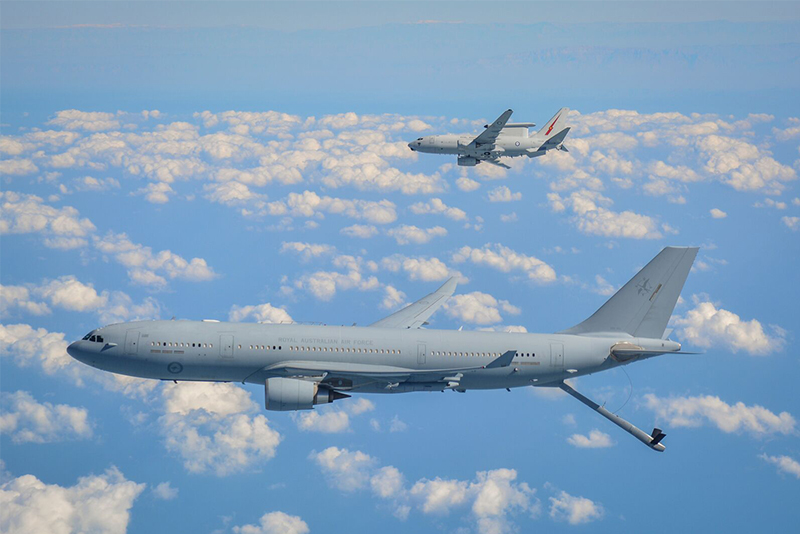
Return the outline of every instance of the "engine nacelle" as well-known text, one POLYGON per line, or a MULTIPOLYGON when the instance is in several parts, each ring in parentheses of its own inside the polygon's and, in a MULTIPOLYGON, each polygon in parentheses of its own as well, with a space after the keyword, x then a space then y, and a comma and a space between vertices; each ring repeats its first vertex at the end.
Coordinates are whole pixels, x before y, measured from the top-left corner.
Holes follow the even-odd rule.
POLYGON ((457 159, 457 164, 460 166, 475 166, 480 162, 477 158, 469 156, 464 156, 457 159))
POLYGON ((313 405, 330 403, 338 399, 350 397, 348 395, 325 388, 320 388, 317 382, 288 378, 276 378, 268 378, 265 382, 265 409, 275 411, 289 411, 313 409, 313 405))

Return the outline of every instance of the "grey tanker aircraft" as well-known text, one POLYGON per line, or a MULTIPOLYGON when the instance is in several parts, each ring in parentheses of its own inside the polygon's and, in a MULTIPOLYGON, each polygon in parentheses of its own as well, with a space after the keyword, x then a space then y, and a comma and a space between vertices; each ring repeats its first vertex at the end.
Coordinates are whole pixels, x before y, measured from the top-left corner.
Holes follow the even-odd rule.
POLYGON ((98 369, 126 375, 160 380, 237 382, 264 385, 267 410, 304 410, 362 393, 394 393, 453 390, 457 392, 530 386, 560 388, 657 451, 664 451, 663 432, 656 427, 650 435, 577 392, 566 380, 626 365, 663 354, 680 353, 681 344, 668 339, 667 324, 695 258, 698 248, 666 247, 587 320, 553 335, 425 329, 429 317, 455 292, 456 282, 451 278, 436 291, 397 312, 366 327, 289 324, 234 323, 205 320, 139 321, 109 325, 92 331, 66 349, 73 358, 98 369))
POLYGON ((563 143, 570 129, 565 124, 569 109, 562 107, 546 125, 533 135, 529 136, 529 129, 536 125, 532 123, 508 123, 513 111, 509 108, 491 124, 484 126, 485 130, 478 135, 451 134, 427 136, 408 143, 409 148, 413 151, 426 153, 458 155, 457 162, 459 166, 475 166, 484 162, 507 168, 511 168, 498 159, 502 157, 526 156, 532 158, 544 155, 551 150, 568 151, 563 143))

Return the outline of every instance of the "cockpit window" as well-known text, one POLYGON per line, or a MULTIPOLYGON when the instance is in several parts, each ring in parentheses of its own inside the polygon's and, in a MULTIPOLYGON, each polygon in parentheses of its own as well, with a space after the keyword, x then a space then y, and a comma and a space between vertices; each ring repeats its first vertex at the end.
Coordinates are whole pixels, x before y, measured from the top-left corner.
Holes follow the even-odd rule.
MULTIPOLYGON (((103 343, 104 341, 102 336, 98 335, 92 335, 87 339, 91 342, 96 342, 103 343)), ((87 337, 83 338, 86 339, 86 338, 87 337)))
POLYGON ((88 333, 81 339, 84 340, 89 340, 90 336, 91 336, 91 332, 89 333, 88 333))
POLYGON ((96 341, 100 343, 103 343, 104 341, 103 337, 99 335, 96 337, 96 341))
POLYGON ((421 138, 416 139, 419 141, 423 140, 422 136, 421 138))

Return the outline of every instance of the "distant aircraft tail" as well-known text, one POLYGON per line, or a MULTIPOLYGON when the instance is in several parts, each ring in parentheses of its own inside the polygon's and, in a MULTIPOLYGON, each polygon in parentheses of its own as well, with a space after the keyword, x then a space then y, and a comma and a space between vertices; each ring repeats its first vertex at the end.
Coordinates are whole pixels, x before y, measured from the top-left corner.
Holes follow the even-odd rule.
POLYGON ((666 247, 588 319, 573 327, 558 333, 569 334, 612 333, 616 332, 629 334, 635 337, 659 339, 663 337, 668 322, 698 251, 698 247, 666 247))
POLYGON ((537 133, 536 135, 541 137, 546 140, 560 133, 565 127, 568 113, 570 109, 565 107, 560 109, 537 133))

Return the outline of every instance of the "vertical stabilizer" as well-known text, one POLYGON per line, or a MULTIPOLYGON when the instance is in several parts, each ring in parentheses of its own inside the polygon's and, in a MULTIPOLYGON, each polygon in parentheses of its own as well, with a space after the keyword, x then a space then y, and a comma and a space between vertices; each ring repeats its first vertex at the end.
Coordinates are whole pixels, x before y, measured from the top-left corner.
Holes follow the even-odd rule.
POLYGON ((590 317, 581 323, 560 333, 573 334, 621 332, 632 336, 658 339, 663 336, 668 322, 698 251, 698 247, 668 247, 664 249, 590 317))
POLYGON ((565 127, 569 109, 565 107, 560 109, 537 133, 537 137, 543 138, 546 140, 562 131, 565 127))

